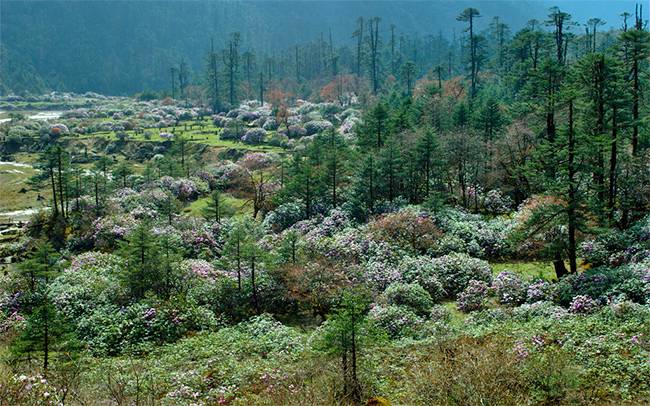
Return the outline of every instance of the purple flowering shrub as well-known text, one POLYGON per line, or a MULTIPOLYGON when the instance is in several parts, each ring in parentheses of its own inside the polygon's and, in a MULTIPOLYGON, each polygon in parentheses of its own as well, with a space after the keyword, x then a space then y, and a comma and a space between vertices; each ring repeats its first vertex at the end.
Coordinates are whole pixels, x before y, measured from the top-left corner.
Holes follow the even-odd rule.
POLYGON ((125 307, 107 306, 94 308, 90 315, 77 321, 77 332, 80 339, 87 344, 89 348, 94 354, 103 355, 116 355, 123 351, 149 351, 153 346, 175 341, 183 337, 191 331, 211 330, 218 325, 214 313, 205 308, 186 302, 155 302, 149 303, 142 301, 125 307))
POLYGON ((180 237, 179 243, 186 254, 186 257, 193 258, 210 259, 219 254, 222 248, 224 243, 223 239, 222 226, 217 223, 211 223, 199 218, 182 218, 182 220, 176 222, 171 230, 167 227, 159 229, 159 232, 172 232, 180 237))
POLYGON ((193 180, 182 178, 178 178, 170 185, 169 189, 179 200, 184 201, 192 201, 197 199, 200 195, 200 191, 196 184, 193 180))
POLYGON ((351 226, 351 221, 346 212, 338 209, 333 209, 324 217, 319 217, 312 228, 311 226, 305 235, 307 240, 313 241, 327 237, 331 237, 335 234, 351 226))
POLYGON ((256 152, 250 152, 245 155, 237 161, 237 164, 249 170, 258 170, 262 169, 267 168, 278 160, 279 158, 276 154, 272 153, 256 152))
POLYGON ((553 285, 549 282, 544 280, 538 279, 530 283, 526 289, 526 301, 529 303, 533 303, 543 301, 552 301, 554 292, 553 285))
POLYGON ((574 297, 569 306, 569 312, 577 314, 587 314, 595 312, 599 307, 598 301, 588 296, 584 295, 578 295, 574 297))
POLYGON ((524 282, 517 274, 507 271, 499 273, 492 282, 492 289, 499 303, 506 305, 518 305, 524 302, 526 298, 527 288, 524 282))
POLYGON ((489 286, 485 281, 477 280, 470 280, 466 288, 462 292, 458 294, 456 303, 459 310, 465 313, 481 310, 485 307, 486 302, 490 292, 489 286))
POLYGON ((391 284, 402 281, 402 275, 396 264, 389 262, 385 262, 373 259, 364 264, 363 269, 363 274, 365 282, 370 286, 370 288, 377 292, 382 292, 391 284))
POLYGON ((130 213, 125 213, 126 214, 113 215, 105 217, 98 217, 93 223, 89 231, 89 237, 94 243, 95 247, 102 249, 108 249, 117 247, 117 242, 127 237, 132 230, 136 227, 137 221, 130 213))

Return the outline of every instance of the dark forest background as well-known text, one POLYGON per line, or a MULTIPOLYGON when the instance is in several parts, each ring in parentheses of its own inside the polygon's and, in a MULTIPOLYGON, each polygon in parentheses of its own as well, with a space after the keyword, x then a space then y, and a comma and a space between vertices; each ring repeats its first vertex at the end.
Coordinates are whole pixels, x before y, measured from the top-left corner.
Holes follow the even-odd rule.
POLYGON ((253 51, 261 60, 290 52, 295 45, 321 40, 329 42, 329 34, 341 57, 340 71, 352 70, 353 60, 346 61, 347 48, 354 48, 353 32, 358 17, 381 17, 380 37, 384 46, 388 43, 391 23, 403 42, 410 44, 412 53, 429 57, 428 65, 441 63, 445 55, 426 49, 434 43, 427 37, 444 38, 452 49, 458 45, 464 26, 454 18, 466 7, 479 6, 483 17, 477 21, 478 29, 486 29, 497 15, 514 32, 531 19, 545 20, 549 7, 557 5, 574 16, 574 20, 582 22, 591 17, 598 17, 606 21, 606 28, 620 26, 620 13, 634 10, 634 1, 475 1, 259 1, 255 2, 217 1, 33 1, 0 0, 0 90, 3 94, 18 93, 41 93, 49 90, 88 91, 120 95, 146 90, 158 91, 169 87, 169 68, 183 60, 189 65, 192 81, 199 81, 213 39, 215 49, 222 49, 233 32, 241 32, 241 49, 253 51))

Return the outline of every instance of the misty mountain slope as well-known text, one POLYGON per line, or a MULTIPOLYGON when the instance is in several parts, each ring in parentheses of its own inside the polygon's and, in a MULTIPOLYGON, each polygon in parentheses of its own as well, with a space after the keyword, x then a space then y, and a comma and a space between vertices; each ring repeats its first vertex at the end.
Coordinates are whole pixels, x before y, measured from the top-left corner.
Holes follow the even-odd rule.
MULTIPOLYGON (((149 89, 161 89, 168 86, 169 68, 185 57, 193 71, 201 70, 211 37, 220 49, 230 32, 242 33, 242 47, 255 49, 259 53, 270 53, 317 38, 331 30, 335 43, 352 45, 352 34, 358 16, 382 18, 380 33, 386 43, 390 24, 395 24, 398 32, 421 36, 440 33, 449 38, 460 33, 464 27, 454 18, 465 8, 471 6, 479 8, 483 16, 478 23, 479 29, 486 27, 495 15, 516 30, 530 18, 543 19, 551 3, 546 1, 437 1, 433 2, 405 1, 271 1, 247 2, 177 1, 171 2, 151 1, 121 2, 101 1, 75 2, 55 1, 2 1, 0 19, 2 45, 8 50, 7 59, 20 54, 20 65, 13 61, 3 61, 4 66, 24 66, 42 78, 50 88, 82 92, 89 90, 113 94, 124 94, 149 89)), ((579 13, 575 17, 596 16, 612 21, 623 9, 630 8, 632 2, 554 1, 567 11, 579 13)), ((17 75, 9 76, 5 67, 2 72, 5 91, 35 91, 39 89, 17 75)))

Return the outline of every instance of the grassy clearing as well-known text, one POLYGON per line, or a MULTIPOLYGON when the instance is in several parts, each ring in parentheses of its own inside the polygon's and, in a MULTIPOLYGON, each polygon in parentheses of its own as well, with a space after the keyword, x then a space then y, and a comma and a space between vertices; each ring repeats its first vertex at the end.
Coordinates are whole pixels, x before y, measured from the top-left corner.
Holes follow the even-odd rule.
MULTIPOLYGON (((238 198, 226 193, 222 194, 222 212, 224 217, 238 216, 243 215, 251 215, 252 211, 252 208, 250 204, 246 204, 246 199, 238 198)), ((203 217, 203 212, 207 206, 210 199, 208 196, 197 200, 191 203, 183 209, 183 213, 197 217, 203 217)))
POLYGON ((551 262, 533 261, 531 262, 512 262, 492 263, 491 266, 494 275, 504 271, 511 271, 526 279, 531 279, 540 278, 546 280, 555 280, 556 278, 554 269, 551 262))
MULTIPOLYGON (((145 129, 144 131, 152 134, 151 139, 146 139, 143 132, 137 134, 132 130, 124 131, 128 136, 128 140, 143 142, 162 142, 166 140, 160 138, 159 134, 164 132, 173 134, 184 137, 190 142, 208 145, 214 147, 241 149, 253 151, 274 152, 282 152, 284 148, 267 145, 250 145, 231 140, 220 140, 221 129, 214 126, 209 119, 184 122, 176 127, 169 127, 145 129)), ((105 131, 86 135, 74 136, 66 137, 70 139, 90 139, 99 137, 116 142, 117 138, 115 131, 105 131)))
MULTIPOLYGON (((50 197, 50 192, 46 189, 38 191, 31 190, 27 184, 28 179, 36 174, 37 170, 22 161, 14 163, 0 163, 0 197, 0 213, 5 213, 30 209, 38 209, 46 205, 50 197), (46 200, 37 201, 39 194, 46 200)), ((4 216, 0 214, 0 218, 15 220, 18 215, 4 216)))

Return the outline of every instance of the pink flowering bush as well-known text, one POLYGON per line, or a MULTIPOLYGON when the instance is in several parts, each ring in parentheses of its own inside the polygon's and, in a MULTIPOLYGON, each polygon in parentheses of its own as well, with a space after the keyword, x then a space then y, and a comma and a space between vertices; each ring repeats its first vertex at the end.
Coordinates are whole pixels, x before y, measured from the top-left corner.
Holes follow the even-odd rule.
POLYGON ((249 152, 236 162, 238 164, 249 170, 258 170, 266 168, 278 160, 277 154, 260 152, 249 152))
POLYGON ((92 239, 96 247, 102 249, 113 248, 117 246, 117 241, 125 239, 136 226, 136 219, 129 213, 123 214, 97 218, 93 223, 89 232, 92 239))
POLYGON ((199 197, 200 193, 199 189, 194 181, 189 179, 179 178, 174 180, 169 189, 179 200, 184 201, 191 201, 195 200, 199 197))
POLYGON ((209 262, 205 260, 199 259, 185 259, 180 265, 181 269, 185 274, 204 279, 209 280, 213 280, 217 277, 224 274, 216 270, 214 266, 209 262))
POLYGON ((226 161, 211 169, 210 170, 211 174, 214 176, 218 184, 222 185, 227 188, 234 188, 241 187, 249 182, 248 171, 240 165, 227 161, 226 161))

